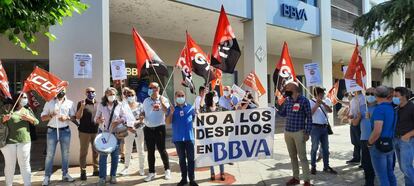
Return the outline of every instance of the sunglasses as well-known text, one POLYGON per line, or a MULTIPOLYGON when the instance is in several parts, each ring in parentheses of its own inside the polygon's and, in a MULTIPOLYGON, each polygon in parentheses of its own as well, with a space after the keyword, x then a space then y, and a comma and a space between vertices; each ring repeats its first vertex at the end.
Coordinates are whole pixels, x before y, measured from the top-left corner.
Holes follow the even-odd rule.
POLYGON ((375 96, 375 94, 373 93, 367 93, 364 95, 369 96, 375 96))
POLYGON ((87 93, 95 93, 95 91, 87 91, 87 93))
POLYGON ((177 97, 186 97, 183 95, 177 95, 177 97))

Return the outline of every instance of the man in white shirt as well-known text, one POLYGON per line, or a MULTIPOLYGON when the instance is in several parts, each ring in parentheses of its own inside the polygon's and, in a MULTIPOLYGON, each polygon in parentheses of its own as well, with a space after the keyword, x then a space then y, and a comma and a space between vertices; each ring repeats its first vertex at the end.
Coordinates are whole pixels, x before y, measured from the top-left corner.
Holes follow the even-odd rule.
POLYGON ((325 89, 320 87, 314 87, 314 97, 310 101, 309 100, 312 114, 312 129, 310 134, 311 138, 312 145, 311 150, 311 174, 316 174, 316 157, 318 150, 319 144, 321 144, 323 159, 324 166, 323 171, 329 173, 334 174, 338 173, 329 166, 329 152, 328 131, 329 121, 326 113, 332 113, 331 103, 329 99, 324 99, 325 93, 325 89))
POLYGON ((353 146, 354 144, 353 158, 345 163, 349 164, 359 164, 361 159, 361 150, 360 141, 361 133, 360 124, 360 120, 357 119, 357 116, 360 111, 361 106, 362 106, 366 105, 364 96, 361 91, 357 91, 356 93, 355 91, 355 95, 350 102, 350 108, 349 117, 351 120, 350 130, 351 138, 351 142, 353 146))
POLYGON ((236 96, 232 95, 230 86, 225 86, 223 89, 223 96, 220 97, 219 102, 219 106, 224 110, 236 110, 236 105, 238 104, 239 100, 236 96))
POLYGON ((62 181, 71 182, 75 180, 68 174, 69 160, 69 149, 70 145, 71 133, 69 126, 72 120, 75 116, 75 111, 73 103, 71 100, 67 99, 65 95, 66 91, 62 89, 55 98, 47 102, 46 103, 41 114, 41 121, 48 121, 47 138, 47 154, 45 162, 45 174, 44 179, 42 185, 48 185, 50 181, 50 177, 52 173, 53 163, 56 147, 59 141, 61 146, 62 162, 62 181))
POLYGON ((199 95, 196 97, 194 105, 195 109, 197 113, 200 113, 201 108, 204 106, 204 98, 206 90, 207 89, 203 86, 200 86, 199 89, 199 95))

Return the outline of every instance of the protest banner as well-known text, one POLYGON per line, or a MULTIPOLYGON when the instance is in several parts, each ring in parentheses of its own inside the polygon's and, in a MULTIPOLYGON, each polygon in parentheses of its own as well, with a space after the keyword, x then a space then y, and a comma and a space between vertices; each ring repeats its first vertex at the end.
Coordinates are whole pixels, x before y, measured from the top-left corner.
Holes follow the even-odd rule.
POLYGON ((74 78, 92 78, 92 54, 88 54, 76 53, 74 55, 74 78))
POLYGON ((112 80, 123 80, 127 79, 127 74, 125 66, 125 61, 123 60, 111 60, 111 70, 112 80))
POLYGON ((259 108, 257 109, 253 109, 229 111, 206 113, 198 114, 194 122, 195 140, 195 157, 196 167, 203 167, 229 163, 232 162, 245 161, 261 159, 268 159, 272 157, 273 151, 273 144, 275 128, 275 110, 272 108, 259 108))
POLYGON ((315 86, 319 86, 322 85, 322 80, 321 78, 319 65, 316 63, 310 63, 308 64, 304 64, 304 72, 306 80, 306 83, 307 87, 315 86))

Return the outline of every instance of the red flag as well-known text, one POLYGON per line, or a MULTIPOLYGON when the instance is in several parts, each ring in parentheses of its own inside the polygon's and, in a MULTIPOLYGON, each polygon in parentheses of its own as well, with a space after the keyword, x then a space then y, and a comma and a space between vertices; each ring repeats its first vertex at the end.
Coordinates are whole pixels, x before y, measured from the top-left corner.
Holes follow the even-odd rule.
POLYGON ((9 83, 7 75, 5 70, 2 65, 2 63, 0 60, 0 89, 5 97, 12 98, 11 94, 9 90, 9 83))
POLYGON ((348 65, 347 71, 345 73, 344 78, 347 79, 351 79, 355 80, 358 85, 364 88, 365 88, 366 76, 366 71, 362 61, 362 58, 360 54, 358 46, 358 42, 356 42, 356 45, 352 56, 348 65))
POLYGON ((40 105, 40 104, 35 95, 33 91, 29 91, 27 94, 28 95, 29 105, 32 110, 36 110, 40 105))
POLYGON ((250 72, 246 78, 245 78, 243 83, 247 86, 251 88, 255 91, 258 92, 259 96, 261 96, 266 93, 266 91, 261 82, 259 78, 255 73, 256 72, 250 72))
POLYGON ((38 67, 37 66, 34 70, 25 81, 24 87, 23 88, 23 92, 28 92, 29 90, 33 90, 35 91, 42 97, 47 101, 49 101, 55 97, 60 91, 68 86, 68 82, 64 81, 63 81, 56 76, 38 67))
POLYGON ((280 106, 284 101, 286 99, 283 97, 284 87, 287 84, 291 82, 295 82, 296 80, 296 76, 292 62, 289 52, 288 46, 286 42, 284 42, 284 43, 280 59, 276 66, 275 70, 273 74, 273 80, 276 90, 275 95, 280 106))
POLYGON ((211 62, 212 66, 222 70, 222 72, 227 73, 233 73, 236 65, 241 54, 241 52, 237 40, 230 24, 227 17, 223 6, 221 6, 221 9, 214 40, 212 47, 212 53, 211 62))
POLYGON ((180 56, 176 63, 176 68, 177 66, 180 70, 181 68, 182 76, 183 80, 182 80, 181 84, 186 87, 190 88, 191 93, 195 94, 195 88, 192 79, 192 75, 191 62, 188 60, 186 52, 187 50, 185 45, 180 54, 180 56))
POLYGON ((138 77, 156 73, 161 76, 168 76, 168 72, 167 68, 165 64, 143 38, 139 35, 137 31, 133 27, 132 32, 135 46, 136 58, 136 62, 138 74, 138 77), (155 73, 154 71, 155 68, 155 73))
POLYGON ((217 84, 218 86, 219 84, 220 95, 223 95, 223 91, 222 78, 222 71, 219 69, 213 68, 213 69, 216 79, 212 80, 211 83, 212 90, 214 90, 217 84))
POLYGON ((187 38, 187 42, 186 53, 190 55, 187 55, 187 60, 190 60, 191 62, 192 67, 192 71, 196 74, 204 78, 206 82, 208 82, 214 79, 216 79, 214 74, 211 69, 207 56, 202 50, 195 42, 187 32, 186 34, 187 38))
POLYGON ((333 105, 335 105, 339 102, 337 96, 337 95, 339 88, 339 81, 337 81, 332 88, 328 91, 327 96, 328 100, 329 98, 330 100, 331 101, 333 105))

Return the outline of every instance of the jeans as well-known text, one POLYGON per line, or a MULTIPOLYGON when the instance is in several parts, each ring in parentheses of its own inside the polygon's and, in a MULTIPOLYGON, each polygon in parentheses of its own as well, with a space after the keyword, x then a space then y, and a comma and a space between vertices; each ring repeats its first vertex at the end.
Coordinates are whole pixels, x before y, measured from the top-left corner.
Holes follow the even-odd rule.
POLYGON ((86 171, 87 162, 86 159, 88 154, 89 148, 89 144, 92 148, 92 152, 93 168, 93 172, 98 171, 98 158, 99 154, 98 153, 95 149, 94 144, 94 140, 96 136, 96 134, 94 133, 87 133, 81 132, 79 131, 80 148, 79 159, 81 171, 86 171))
POLYGON ((295 132, 291 132, 285 131, 284 136, 284 137, 287 147, 291 161, 293 172, 293 177, 297 179, 299 179, 299 168, 298 157, 299 157, 302 168, 303 173, 303 177, 305 181, 309 181, 310 179, 309 163, 307 158, 306 151, 306 143, 304 139, 304 134, 303 130, 302 130, 295 132))
POLYGON ((374 186, 375 174, 373 166, 372 166, 370 153, 367 145, 369 141, 365 140, 361 140, 361 147, 362 155, 361 164, 364 171, 365 179, 365 185, 368 186, 374 186))
POLYGON ((369 149, 371 157, 372 164, 375 171, 375 173, 379 180, 381 186, 397 186, 396 179, 394 172, 393 163, 394 151, 389 152, 385 153, 378 150, 375 146, 370 147, 369 149))
POLYGON ((2 148, 1 149, 1 153, 2 151, 4 157, 5 163, 4 171, 5 175, 5 185, 8 186, 12 186, 13 184, 13 179, 15 171, 16 163, 16 158, 19 165, 21 174, 23 178, 24 184, 26 186, 32 185, 31 184, 31 177, 30 154, 31 144, 31 142, 27 143, 8 144, 2 148))
MULTIPOLYGON (((118 139, 118 143, 114 151, 110 154, 111 156, 111 165, 110 176, 116 176, 117 168, 119 160, 119 149, 120 143, 118 139)), ((108 155, 101 153, 99 156, 99 178, 101 178, 105 179, 107 174, 107 161, 108 155)))
POLYGON ((328 131, 326 127, 316 126, 314 126, 318 124, 314 124, 310 133, 312 145, 311 150, 311 165, 312 167, 316 167, 316 158, 319 145, 319 143, 321 144, 322 154, 324 166, 324 168, 328 168, 329 166, 329 146, 328 135, 328 131))
POLYGON ((194 142, 192 141, 177 141, 175 142, 174 142, 179 159, 179 163, 180 167, 182 180, 187 180, 187 174, 190 181, 194 181, 195 176, 194 175, 194 165, 195 167, 194 160, 194 142))
POLYGON ((70 146, 71 132, 69 127, 63 129, 59 129, 59 139, 57 139, 57 129, 48 128, 47 131, 47 153, 45 161, 45 177, 50 177, 52 174, 53 162, 55 154, 56 148, 58 142, 60 143, 62 160, 62 175, 64 176, 68 173, 69 161, 69 150, 70 146))
POLYGON ((394 144, 399 165, 401 170, 404 174, 405 184, 407 186, 414 186, 414 167, 413 163, 414 159, 414 138, 412 138, 407 142, 402 140, 398 138, 394 138, 394 144))
POLYGON ((352 159, 356 161, 360 161, 361 146, 360 141, 361 133, 360 124, 357 126, 350 125, 350 131, 351 141, 352 145, 354 145, 353 157, 352 159))
POLYGON ((145 141, 147 146, 149 173, 155 173, 155 148, 156 146, 163 162, 164 168, 165 170, 170 169, 169 163, 169 159, 168 154, 165 147, 166 134, 166 130, 165 125, 163 125, 156 127, 152 128, 148 127, 145 127, 144 130, 145 141))
MULTIPOLYGON (((224 164, 221 164, 219 165, 220 173, 221 174, 225 173, 224 172, 224 164)), ((212 166, 211 165, 210 170, 211 175, 215 175, 214 166, 212 166)))
POLYGON ((143 129, 136 129, 136 134, 133 133, 128 131, 128 136, 126 136, 124 140, 125 142, 125 167, 129 167, 130 163, 131 156, 133 148, 133 144, 135 140, 138 156, 139 154, 139 168, 140 170, 144 170, 145 155, 144 154, 144 136, 143 129))

